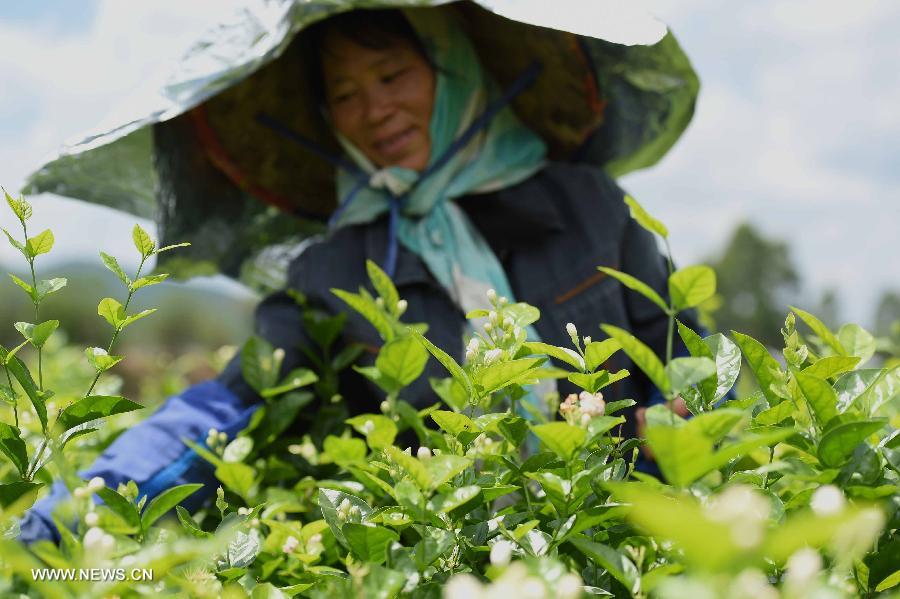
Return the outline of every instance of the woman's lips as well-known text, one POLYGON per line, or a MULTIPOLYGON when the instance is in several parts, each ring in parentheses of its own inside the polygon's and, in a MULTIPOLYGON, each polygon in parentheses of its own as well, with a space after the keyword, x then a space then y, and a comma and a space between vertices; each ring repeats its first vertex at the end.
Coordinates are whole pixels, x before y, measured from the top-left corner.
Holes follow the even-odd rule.
POLYGON ((405 130, 374 143, 373 146, 377 152, 388 159, 401 157, 411 142, 415 131, 415 127, 410 127, 405 130))

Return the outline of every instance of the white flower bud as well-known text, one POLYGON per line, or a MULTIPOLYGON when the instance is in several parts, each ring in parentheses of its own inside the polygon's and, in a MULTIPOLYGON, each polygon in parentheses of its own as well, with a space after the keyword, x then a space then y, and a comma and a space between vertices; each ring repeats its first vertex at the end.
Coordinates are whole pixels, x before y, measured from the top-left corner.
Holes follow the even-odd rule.
POLYGON ((492 364, 498 361, 501 357, 503 353, 503 350, 497 348, 489 350, 485 353, 484 358, 484 363, 487 365, 492 364))
POLYGON ((408 308, 408 304, 407 300, 403 299, 402 299, 397 302, 397 306, 396 307, 398 315, 403 315, 407 309, 408 308))
POLYGON ((569 336, 573 338, 577 338, 577 329, 574 324, 570 322, 566 324, 566 330, 569 336))
POLYGON ((458 574, 451 577, 446 584, 444 592, 444 599, 479 599, 483 597, 483 588, 481 584, 475 577, 470 574, 458 574))
POLYGON ((585 427, 590 423, 591 419, 591 415, 587 413, 583 413, 580 418, 580 423, 582 427, 585 427))
POLYGON ((465 356, 466 362, 473 362, 477 357, 477 353, 471 349, 467 349, 465 353, 465 356))
POLYGON ((85 498, 90 496, 90 493, 87 487, 78 487, 73 490, 74 497, 79 498, 85 498))
POLYGON ((341 511, 348 511, 351 507, 352 505, 349 500, 350 499, 344 498, 340 504, 339 505, 338 509, 341 511))
POLYGON ((815 513, 820 516, 829 516, 838 514, 844 509, 846 502, 843 494, 839 488, 833 485, 826 485, 817 489, 813 494, 810 501, 810 506, 815 513))
POLYGON ((101 549, 106 534, 104 530, 98 527, 91 527, 85 534, 83 540, 83 546, 88 551, 101 549))
POLYGON ((426 460, 431 458, 432 456, 431 452, 429 448, 424 446, 420 446, 417 451, 417 458, 421 460, 426 460))
POLYGON ((89 527, 96 527, 99 522, 99 515, 95 512, 88 512, 84 518, 85 525, 89 527))
POLYGON ((497 302, 501 305, 499 306, 504 306, 508 304, 509 302, 508 298, 504 296, 501 296, 497 302))
POLYGON ((377 307, 383 309, 384 307, 384 301, 382 297, 376 297, 375 302, 377 307))
POLYGON ((509 317, 505 317, 503 321, 503 327, 509 329, 513 327, 514 325, 514 321, 509 317))
POLYGON ((368 435, 372 433, 375 428, 375 423, 371 420, 366 420, 363 424, 361 428, 363 434, 368 435))
POLYGON ((521 595, 523 599, 544 599, 547 595, 545 586, 542 580, 535 577, 528 577, 523 582, 520 588, 521 595))
POLYGON ((248 515, 253 511, 249 508, 243 507, 239 507, 238 510, 238 515, 248 515))
POLYGON ((258 528, 259 527, 261 522, 259 518, 253 518, 250 522, 250 526, 254 528, 258 528))
POLYGON ((513 549, 512 543, 506 540, 500 540, 493 545, 490 552, 490 561, 493 566, 498 567, 505 567, 510 563, 512 555, 513 549))
POLYGON ((587 345, 591 343, 592 339, 590 336, 585 336, 583 339, 584 344, 587 345))
POLYGON ((493 329, 493 325, 489 322, 486 322, 483 327, 486 332, 490 333, 493 329))
POLYGON ((387 400, 383 400, 380 404, 379 408, 382 413, 387 414, 390 410, 390 404, 387 400))
POLYGON ((98 477, 94 477, 88 482, 87 487, 90 492, 94 493, 106 487, 105 481, 102 477, 96 476, 98 477))
POLYGON ((477 352, 480 348, 480 342, 477 337, 473 337, 468 343, 467 350, 474 352, 477 352))
POLYGON ((228 437, 226 433, 221 431, 218 435, 218 441, 223 444, 227 442, 228 437))
POLYGON ((491 324, 496 326, 498 322, 498 315, 496 311, 492 310, 491 310, 488 315, 491 324))
POLYGON ((497 296, 496 291, 492 288, 487 290, 487 297, 491 303, 492 303, 496 302, 497 298, 497 296))
POLYGON ((805 547, 793 553, 788 560, 786 566, 785 582, 787 586, 797 591, 801 591, 809 587, 822 568, 822 559, 818 551, 808 547, 805 547))
POLYGON ((299 540, 293 536, 288 536, 283 543, 282 548, 283 553, 288 554, 292 553, 296 550, 299 545, 299 540))
POLYGON ((583 585, 582 581, 578 575, 571 573, 567 573, 559 579, 556 585, 556 593, 557 599, 579 599, 583 594, 583 585))
POLYGON ((207 436, 210 437, 217 437, 219 432, 216 428, 210 428, 208 431, 207 436))
POLYGON ((283 348, 276 348, 273 352, 273 356, 276 361, 280 363, 284 359, 285 353, 285 352, 283 348))

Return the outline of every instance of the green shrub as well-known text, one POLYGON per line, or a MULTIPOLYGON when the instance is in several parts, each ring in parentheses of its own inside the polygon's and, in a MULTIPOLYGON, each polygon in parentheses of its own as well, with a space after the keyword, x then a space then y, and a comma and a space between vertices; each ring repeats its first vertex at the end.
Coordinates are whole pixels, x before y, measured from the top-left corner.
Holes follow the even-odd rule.
MULTIPOLYGON (((9 380, 2 392, 16 421, 0 425, 0 448, 7 459, 0 488, 7 539, 0 542, 0 589, 32 596, 139 596, 161 594, 218 597, 575 597, 823 597, 888 596, 900 581, 897 406, 900 370, 866 367, 876 341, 856 324, 831 332, 811 314, 795 308, 785 321, 780 359, 749 336, 715 334, 702 338, 677 320, 678 314, 715 294, 715 276, 709 268, 695 265, 673 272, 670 261, 669 301, 627 274, 602 268, 633 291, 645 295, 670 317, 666 356, 660 357, 626 331, 604 325, 605 340, 595 341, 570 326, 571 348, 527 341, 524 330, 541 316, 536 308, 489 293, 492 309, 468 314, 475 328, 462 365, 428 341, 426 325, 402 322, 406 305, 388 277, 372 262, 367 267, 376 296, 366 292, 333 291, 371 323, 384 341, 373 367, 351 366, 383 390, 384 400, 373 413, 348 418, 336 384, 338 372, 352 365, 361 349, 332 350, 346 317, 316 312, 296 293, 313 346, 304 349, 316 371, 298 369, 280 378, 282 351, 255 337, 241 349, 245 378, 264 400, 247 428, 231 440, 213 429, 203 446, 191 445, 214 466, 220 485, 215 502, 192 514, 178 505, 176 518, 161 518, 197 488, 193 484, 174 488, 146 503, 132 483, 115 490, 67 477, 75 494, 69 506, 79 522, 59 546, 38 542, 27 551, 16 543, 11 519, 32 503, 43 481, 75 470, 66 441, 91 430, 93 419, 140 407, 124 398, 83 395, 51 419, 41 373, 41 347, 54 324, 17 327, 37 351, 37 378, 13 349, 0 352, 9 380), (643 441, 618 435, 631 399, 606 403, 602 389, 630 373, 604 371, 601 365, 618 350, 626 353, 671 402, 682 398, 692 417, 684 419, 662 405, 648 410, 643 441), (131 567, 153 568, 155 582, 128 581, 47 583, 34 580, 31 567, 131 567), (448 377, 430 380, 436 403, 419 411, 404 400, 404 389, 420 377, 430 356, 445 366, 448 377), (565 398, 535 396, 537 381, 565 377, 584 391, 565 398), (322 404, 313 429, 297 438, 288 426, 315 398, 322 404), (743 361, 760 390, 729 400, 743 361), (634 470, 639 451, 653 452, 665 481, 634 470), (678 334, 692 355, 672 359, 674 335, 678 334), (415 437, 417 446, 402 449, 394 443, 401 433, 415 437), (41 427, 23 425, 19 415, 30 407, 41 427), (796 329, 797 317, 810 329, 804 336, 796 329), (106 501, 104 507, 93 504, 94 490, 106 501)), ((114 328, 113 342, 135 316, 109 297, 100 303, 99 312, 114 328)), ((46 232, 28 240, 23 244, 10 238, 30 262, 53 242, 46 232)), ((106 350, 87 350, 97 380, 119 359, 106 350)), ((634 218, 666 239, 666 228, 629 199, 634 218)), ((143 259, 161 250, 137 227, 134 239, 143 259)), ((17 281, 34 299, 36 323, 41 290, 62 285, 17 281)), ((132 294, 147 278, 130 279, 104 256, 132 294)), ((25 227, 30 208, 20 200, 7 199, 25 227)))

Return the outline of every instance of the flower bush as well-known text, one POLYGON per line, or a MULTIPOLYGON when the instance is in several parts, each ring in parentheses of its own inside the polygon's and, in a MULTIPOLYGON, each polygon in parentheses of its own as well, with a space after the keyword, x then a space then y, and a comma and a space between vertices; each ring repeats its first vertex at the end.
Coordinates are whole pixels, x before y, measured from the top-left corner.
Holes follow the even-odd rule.
MULTIPOLYGON (((43 377, 43 349, 59 323, 38 318, 41 299, 65 287, 62 279, 37 280, 34 259, 52 248, 52 232, 27 237, 30 205, 6 196, 23 229, 24 241, 5 233, 31 266, 32 281, 13 280, 35 304, 34 322, 16 324, 25 341, 15 349, 0 349, 7 384, 1 385, 0 474, 0 587, 5 595, 41 597, 181 596, 202 597, 401 597, 434 598, 721 597, 786 598, 892 596, 900 582, 898 367, 867 367, 875 350, 874 338, 855 324, 832 332, 813 315, 794 307, 785 320, 780 356, 740 332, 701 337, 677 319, 715 294, 715 274, 703 265, 671 270, 667 298, 629 275, 601 266, 603 271, 652 301, 669 316, 667 351, 662 358, 625 330, 602 325, 603 340, 588 338, 569 325, 570 348, 528 341, 525 329, 541 316, 536 308, 488 293, 490 308, 469 313, 472 329, 462 365, 428 340, 427 325, 401 321, 407 305, 383 271, 368 263, 372 292, 333 291, 375 327, 384 342, 372 367, 355 366, 360 347, 333 350, 346 316, 319 313, 295 292, 313 347, 302 348, 315 368, 280 374, 284 351, 254 337, 241 350, 245 378, 264 401, 247 427, 233 438, 213 429, 194 449, 210 462, 221 485, 212 502, 191 514, 179 504, 200 485, 176 486, 148 502, 133 483, 110 489, 101 478, 85 482, 73 474, 86 458, 77 449, 96 435, 114 435, 117 421, 103 419, 142 407, 127 398, 93 393, 122 357, 111 353, 124 328, 150 312, 128 315, 128 303, 138 288, 163 281, 164 275, 140 276, 144 261, 162 250, 137 226, 133 236, 143 264, 131 279, 108 254, 101 257, 127 288, 126 302, 103 298, 97 312, 114 328, 109 345, 84 351, 92 373, 87 393, 54 397, 43 377), (643 439, 624 438, 618 433, 634 400, 605 401, 602 390, 630 373, 603 370, 607 358, 621 350, 671 402, 684 400, 688 419, 661 405, 647 410, 643 439), (54 477, 63 477, 73 494, 59 521, 62 543, 17 544, 16 519, 54 477), (351 367, 383 389, 384 399, 368 413, 349 417, 337 386, 338 372, 351 367), (152 568, 154 580, 47 581, 33 575, 41 568, 152 568), (418 410, 404 400, 404 389, 420 377, 431 356, 445 367, 448 377, 430 380, 436 402, 418 410), (566 378, 582 390, 565 398, 535 392, 547 378, 566 378), (640 451, 651 451, 662 473, 662 480, 634 469, 640 451), (743 362, 759 391, 731 399, 743 362), (290 426, 316 405, 315 427, 290 426), (673 357, 674 335, 678 334, 691 356, 673 357)), ((667 229, 629 198, 633 218, 667 241, 667 229)))

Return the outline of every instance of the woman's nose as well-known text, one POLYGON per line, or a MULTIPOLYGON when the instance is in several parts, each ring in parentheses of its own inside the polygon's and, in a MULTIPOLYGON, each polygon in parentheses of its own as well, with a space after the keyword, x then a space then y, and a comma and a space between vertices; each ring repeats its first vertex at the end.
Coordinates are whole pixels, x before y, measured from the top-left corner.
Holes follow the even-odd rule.
POLYGON ((374 124, 380 123, 393 112, 393 106, 389 95, 384 89, 374 89, 368 91, 365 95, 364 115, 367 121, 374 124))

